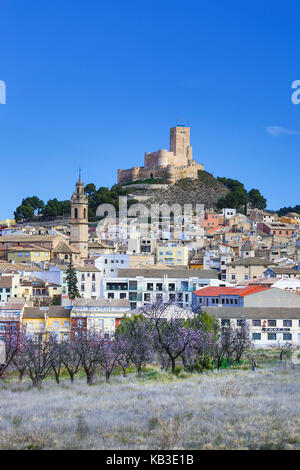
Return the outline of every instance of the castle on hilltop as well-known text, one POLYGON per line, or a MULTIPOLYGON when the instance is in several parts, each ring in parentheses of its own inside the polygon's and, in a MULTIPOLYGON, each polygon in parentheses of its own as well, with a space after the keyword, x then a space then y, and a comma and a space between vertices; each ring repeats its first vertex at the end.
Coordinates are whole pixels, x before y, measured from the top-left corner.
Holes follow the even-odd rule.
POLYGON ((196 179, 198 176, 198 170, 204 170, 204 165, 196 162, 192 157, 192 148, 190 144, 190 128, 185 126, 177 126, 170 129, 170 150, 165 149, 161 149, 155 152, 148 152, 144 155, 144 167, 134 167, 124 170, 118 169, 118 184, 151 178, 163 178, 167 184, 175 184, 178 180, 186 177, 196 179))

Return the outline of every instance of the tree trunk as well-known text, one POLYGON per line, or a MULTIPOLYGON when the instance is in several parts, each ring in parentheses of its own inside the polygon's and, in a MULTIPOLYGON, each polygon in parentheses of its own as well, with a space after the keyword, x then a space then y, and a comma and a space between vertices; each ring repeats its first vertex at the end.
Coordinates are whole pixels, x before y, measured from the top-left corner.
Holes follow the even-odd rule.
POLYGON ((171 358, 171 363, 172 373, 176 373, 175 372, 176 363, 174 358, 171 358))
POLYGON ((87 382, 88 385, 92 385, 93 381, 93 379, 94 373, 93 373, 89 371, 90 372, 86 372, 87 382))
POLYGON ((19 370, 19 383, 21 383, 23 379, 25 373, 25 369, 23 370, 19 370))
POLYGON ((110 378, 110 372, 108 371, 105 372, 106 381, 108 382, 110 378))
POLYGON ((42 382, 40 378, 36 377, 33 380, 33 387, 35 387, 39 390, 41 390, 42 382))

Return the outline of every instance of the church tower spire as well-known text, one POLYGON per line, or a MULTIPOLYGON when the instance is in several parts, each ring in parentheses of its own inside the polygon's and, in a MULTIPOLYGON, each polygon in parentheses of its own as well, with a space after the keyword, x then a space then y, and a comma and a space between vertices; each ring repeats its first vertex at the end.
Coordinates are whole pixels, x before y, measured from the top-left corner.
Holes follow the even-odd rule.
POLYGON ((80 258, 83 259, 88 257, 88 198, 85 192, 84 185, 81 179, 81 169, 79 172, 79 178, 77 182, 76 181, 75 191, 72 196, 71 201, 71 229, 70 244, 76 249, 80 252, 80 258))

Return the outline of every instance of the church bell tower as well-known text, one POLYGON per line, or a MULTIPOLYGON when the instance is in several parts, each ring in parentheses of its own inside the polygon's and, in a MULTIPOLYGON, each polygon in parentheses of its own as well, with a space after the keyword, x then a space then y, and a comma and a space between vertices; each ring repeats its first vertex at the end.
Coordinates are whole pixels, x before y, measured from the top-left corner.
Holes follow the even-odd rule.
POLYGON ((86 194, 85 195, 84 185, 81 180, 81 176, 79 174, 79 178, 76 184, 75 192, 73 194, 71 200, 71 230, 70 243, 72 247, 80 251, 80 258, 83 259, 88 257, 88 198, 86 194))

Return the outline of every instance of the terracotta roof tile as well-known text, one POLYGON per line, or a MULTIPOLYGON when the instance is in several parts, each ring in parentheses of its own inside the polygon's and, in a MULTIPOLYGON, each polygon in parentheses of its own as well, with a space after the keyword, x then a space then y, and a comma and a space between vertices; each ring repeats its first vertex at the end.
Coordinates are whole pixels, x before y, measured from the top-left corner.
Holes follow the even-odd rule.
POLYGON ((201 289, 194 291, 194 294, 198 296, 206 296, 213 297, 229 295, 231 296, 234 295, 241 297, 255 293, 270 289, 268 287, 254 286, 249 286, 244 288, 228 287, 220 287, 208 286, 210 287, 205 287, 201 289))

